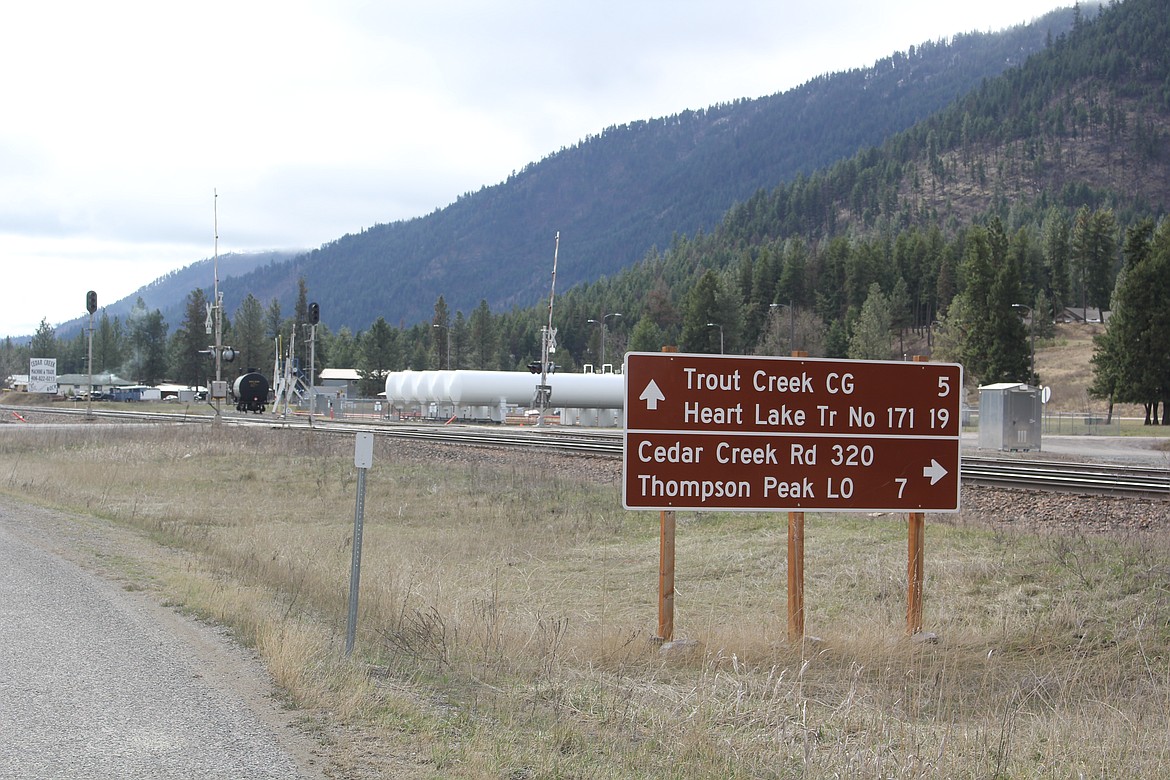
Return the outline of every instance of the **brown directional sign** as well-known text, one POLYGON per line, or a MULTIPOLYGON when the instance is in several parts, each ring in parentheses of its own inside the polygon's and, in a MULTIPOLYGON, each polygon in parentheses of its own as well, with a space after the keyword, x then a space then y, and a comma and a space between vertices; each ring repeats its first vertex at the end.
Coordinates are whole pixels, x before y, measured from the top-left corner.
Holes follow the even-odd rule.
POLYGON ((625 427, 623 503, 629 509, 955 512, 959 507, 961 365, 955 364, 698 355, 673 353, 629 353, 625 365, 625 427))

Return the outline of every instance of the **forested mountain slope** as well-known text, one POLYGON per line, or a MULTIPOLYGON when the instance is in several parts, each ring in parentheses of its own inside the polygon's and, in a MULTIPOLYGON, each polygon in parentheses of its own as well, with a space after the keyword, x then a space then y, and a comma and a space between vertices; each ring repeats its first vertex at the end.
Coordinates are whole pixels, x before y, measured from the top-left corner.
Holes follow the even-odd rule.
POLYGON ((380 315, 395 324, 412 324, 428 317, 435 300, 442 294, 453 310, 469 311, 484 299, 495 309, 534 303, 547 291, 555 232, 562 234, 560 276, 566 285, 613 274, 639 260, 650 247, 667 245, 673 237, 711 228, 734 203, 848 156, 933 113, 993 75, 1015 66, 1072 25, 1071 8, 1002 33, 958 35, 949 41, 928 42, 866 68, 820 77, 790 92, 610 128, 532 164, 498 185, 487 187, 425 217, 373 227, 338 239, 283 266, 262 269, 224 284, 228 311, 250 292, 264 302, 276 296, 288 310, 299 278, 303 276, 331 326, 362 330, 380 315))
MULTIPOLYGON (((717 352, 722 341, 730 351, 781 353, 794 346, 830 356, 865 356, 857 337, 869 298, 881 299, 887 333, 932 338, 941 319, 986 339, 980 353, 968 351, 960 328, 951 327, 952 357, 970 361, 972 376, 1026 379, 1026 338, 1017 311, 1044 311, 1037 321, 1066 306, 1109 308, 1115 280, 1125 258, 1126 231, 1131 227, 1164 217, 1170 204, 1170 19, 1164 0, 1126 0, 1090 17, 1076 16, 1074 29, 1020 67, 1009 70, 915 127, 817 173, 757 194, 731 210, 713 231, 677 240, 662 253, 618 276, 569 291, 557 302, 572 354, 588 355, 594 328, 578 323, 603 311, 623 311, 622 324, 610 336, 635 349, 655 348, 654 343, 676 343, 688 350, 717 352), (992 346, 1016 349, 1011 365, 983 362, 992 346)), ((901 356, 886 337, 884 357, 901 356)))

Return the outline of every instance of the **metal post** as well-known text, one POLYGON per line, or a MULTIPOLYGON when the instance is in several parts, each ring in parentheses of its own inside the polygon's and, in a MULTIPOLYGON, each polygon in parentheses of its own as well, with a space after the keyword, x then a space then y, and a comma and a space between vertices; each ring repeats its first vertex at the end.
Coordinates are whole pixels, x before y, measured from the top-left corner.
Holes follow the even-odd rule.
POLYGON ((310 391, 310 403, 308 419, 311 428, 313 424, 313 416, 315 411, 316 395, 315 372, 315 342, 316 324, 310 325, 310 371, 309 375, 310 391))
POLYGON ((1012 304, 1012 308, 1018 311, 1027 313, 1020 315, 1027 317, 1030 334, 1030 375, 1026 384, 1031 385, 1035 374, 1035 325, 1034 318, 1035 312, 1033 307, 1022 304, 1012 304))
POLYGON ((360 577, 365 491, 367 469, 361 467, 358 471, 357 490, 352 548, 351 577, 348 606, 347 630, 345 650, 345 654, 348 658, 352 653, 355 641, 360 577))
POLYGON ((548 365, 553 341, 553 311, 558 257, 559 251, 559 231, 555 233, 554 256, 548 311, 548 320, 542 335, 541 358, 541 382, 537 394, 537 404, 539 412, 537 426, 544 426, 546 409, 550 400, 550 390, 548 386, 548 365))
POLYGON ((446 344, 446 369, 450 371, 451 365, 450 357, 451 353, 451 347, 450 326, 442 324, 432 324, 432 328, 444 331, 446 344))
POLYGON ((711 322, 706 323, 707 327, 718 327, 720 334, 720 355, 725 354, 724 343, 724 329, 722 324, 711 322))
POLYGON ((93 375, 93 351, 92 347, 93 337, 93 326, 94 314, 91 310, 89 314, 88 345, 87 353, 88 377, 86 416, 87 421, 93 419, 92 411, 93 375))
POLYGON ((794 305, 791 299, 788 304, 774 303, 769 304, 770 310, 774 312, 781 308, 787 308, 789 312, 789 348, 795 355, 795 330, 794 305))
POLYGON ((606 325, 606 319, 611 317, 618 318, 623 315, 619 312, 614 312, 602 315, 599 319, 588 319, 587 324, 600 324, 600 344, 598 373, 604 373, 605 359, 606 325))
POLYGON ((352 547, 351 577, 348 608, 347 629, 345 652, 346 657, 351 656, 355 641, 360 581, 360 573, 366 485, 366 474, 373 461, 373 433, 362 432, 355 435, 355 466, 358 470, 357 492, 352 547))

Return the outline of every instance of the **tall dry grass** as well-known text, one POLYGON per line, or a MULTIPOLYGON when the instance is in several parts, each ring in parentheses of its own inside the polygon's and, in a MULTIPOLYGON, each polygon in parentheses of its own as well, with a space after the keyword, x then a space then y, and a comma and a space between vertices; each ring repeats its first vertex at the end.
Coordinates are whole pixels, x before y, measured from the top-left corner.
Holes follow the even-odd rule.
POLYGON ((786 534, 783 517, 755 514, 679 515, 675 631, 695 644, 665 655, 650 641, 657 617, 657 516, 622 511, 617 486, 585 478, 573 460, 523 460, 484 450, 425 451, 414 445, 379 440, 367 487, 359 637, 354 661, 342 659, 355 492, 352 440, 292 430, 96 427, 63 431, 0 431, 0 491, 131 526, 178 554, 159 559, 150 574, 166 599, 226 625, 261 652, 292 703, 345 729, 337 760, 355 772, 427 777, 956 777, 1168 777, 1170 762, 1170 557, 1165 534, 1112 537, 993 530, 942 515, 928 518, 925 619, 938 642, 915 642, 904 637, 906 526, 903 516, 809 515, 806 530, 806 628, 815 638, 793 647, 786 639, 786 534))

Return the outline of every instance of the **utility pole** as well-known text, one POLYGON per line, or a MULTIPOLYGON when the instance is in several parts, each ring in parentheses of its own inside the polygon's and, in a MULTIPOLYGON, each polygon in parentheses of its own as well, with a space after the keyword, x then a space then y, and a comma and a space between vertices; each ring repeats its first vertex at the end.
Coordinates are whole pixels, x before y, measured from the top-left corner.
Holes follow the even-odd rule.
POLYGON ((541 365, 541 382, 537 389, 536 398, 539 415, 537 425, 543 426, 546 409, 551 399, 551 388, 548 384, 548 370, 550 355, 556 350, 555 331, 552 326, 558 253, 559 255, 559 230, 555 234, 554 257, 550 295, 548 309, 548 320, 542 334, 541 365))
POLYGON ((97 308, 97 296, 95 291, 88 291, 87 296, 87 310, 89 314, 88 340, 87 357, 88 377, 86 415, 86 420, 92 420, 93 366, 93 326, 94 314, 97 308))

